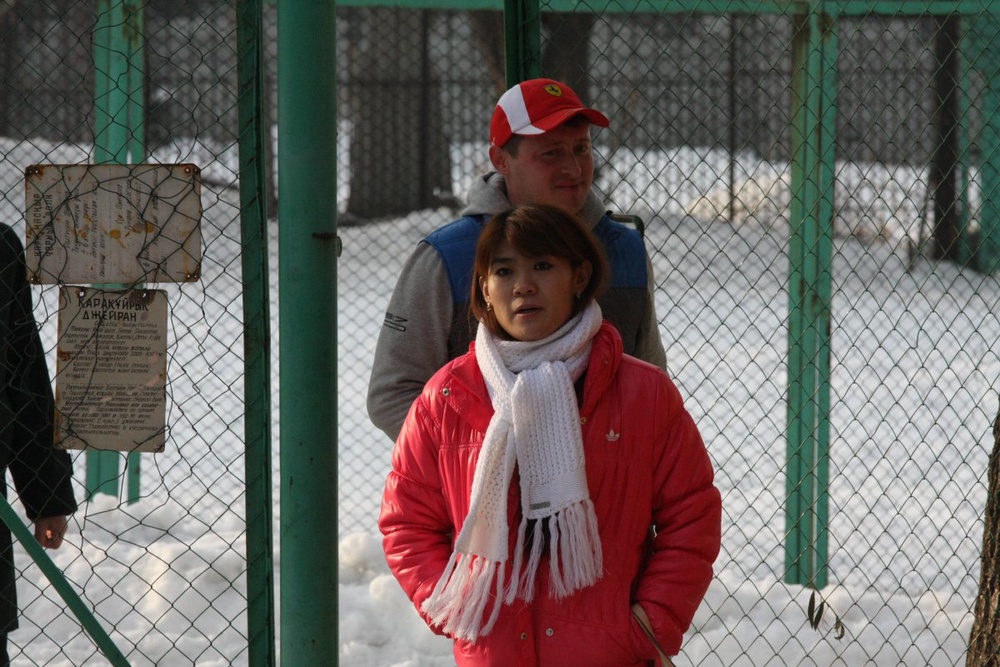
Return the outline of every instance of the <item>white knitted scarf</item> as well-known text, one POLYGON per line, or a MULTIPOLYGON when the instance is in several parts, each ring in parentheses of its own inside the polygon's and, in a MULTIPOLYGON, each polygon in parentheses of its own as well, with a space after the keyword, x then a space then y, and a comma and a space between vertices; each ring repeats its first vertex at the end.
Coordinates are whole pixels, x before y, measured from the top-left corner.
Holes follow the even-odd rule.
POLYGON ((535 575, 547 540, 550 560, 550 595, 559 599, 596 582, 603 573, 602 551, 594 508, 587 485, 583 444, 574 384, 587 368, 593 339, 603 321, 600 308, 595 302, 544 340, 528 342, 498 340, 479 324, 475 353, 493 403, 494 413, 484 437, 473 479, 469 513, 459 533, 453 553, 431 595, 423 602, 422 610, 449 635, 472 642, 491 631, 503 602, 511 604, 518 595, 527 601, 533 600, 535 575), (522 517, 518 531, 510 584, 505 589, 504 580, 509 541, 507 497, 516 464, 519 471, 522 517), (492 599, 492 610, 485 622, 483 616, 492 599), (528 521, 536 522, 528 536, 528 521))

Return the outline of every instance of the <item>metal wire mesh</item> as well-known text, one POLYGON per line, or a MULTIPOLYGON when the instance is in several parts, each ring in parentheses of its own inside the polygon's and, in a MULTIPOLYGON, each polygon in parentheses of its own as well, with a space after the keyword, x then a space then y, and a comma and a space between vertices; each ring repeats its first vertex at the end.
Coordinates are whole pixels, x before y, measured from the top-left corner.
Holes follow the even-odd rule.
MULTIPOLYGON (((708 444, 724 496, 723 555, 678 665, 857 664, 958 665, 963 659, 977 585, 995 383, 1000 371, 997 274, 990 272, 996 62, 996 23, 987 12, 937 17, 941 2, 868 3, 863 16, 836 13, 852 3, 823 3, 835 48, 835 152, 831 204, 830 391, 829 584, 819 592, 830 610, 820 624, 808 607, 811 589, 785 581, 790 291, 789 248, 795 238, 796 82, 801 73, 794 45, 807 24, 784 3, 714 2, 678 4, 639 3, 628 13, 616 2, 542 6, 542 73, 566 80, 613 122, 594 137, 600 163, 596 185, 613 209, 641 215, 657 281, 656 304, 669 366, 708 444)), ((169 287, 168 441, 162 454, 143 455, 137 503, 123 499, 128 471, 121 460, 117 494, 87 497, 85 457, 74 454, 78 512, 56 562, 133 664, 238 664, 247 662, 243 366, 236 107, 236 16, 227 2, 145 3, 145 151, 153 162, 195 162, 204 174, 202 280, 169 287)), ((409 9, 358 4, 338 9, 339 181, 337 196, 344 250, 339 270, 339 533, 373 533, 391 445, 368 421, 363 397, 382 313, 404 258, 426 233, 454 216, 473 177, 487 169, 485 125, 503 85, 503 26, 497 11, 409 9)), ((96 70, 92 39, 100 20, 94 6, 63 0, 29 2, 0 1, 0 214, 23 234, 23 176, 27 164, 93 162, 96 70)), ((104 659, 19 550, 21 626, 9 639, 16 664, 99 664, 104 659)), ((34 288, 36 318, 54 370, 57 310, 55 288, 34 288)), ((268 63, 269 115, 276 112, 273 51, 268 63)), ((273 8, 267 8, 269 48, 274 48, 273 8)))
MULTIPOLYGON (((205 175, 201 195, 202 264, 198 282, 155 284, 167 293, 168 305, 166 445, 161 453, 134 455, 112 454, 117 472, 96 482, 88 476, 88 459, 93 453, 73 452, 75 493, 81 509, 72 517, 67 542, 51 556, 70 584, 133 665, 247 664, 247 567, 244 457, 243 320, 237 142, 236 15, 232 5, 217 2, 143 3, 143 122, 136 134, 143 153, 129 155, 130 162, 193 163, 205 175), (138 464, 138 488, 127 481, 138 464)), ((37 164, 85 164, 95 162, 95 121, 100 103, 99 80, 109 75, 98 56, 98 31, 116 25, 106 17, 116 3, 24 2, 9 0, 0 4, 0 172, 0 216, 25 237, 25 168, 37 164)), ((109 664, 23 550, 17 549, 20 628, 9 635, 13 664, 52 665, 109 664)), ((51 375, 56 371, 58 287, 34 286, 35 318, 39 325, 51 375)), ((108 405, 109 416, 120 406, 108 405)))
MULTIPOLYGON (((957 248, 992 229, 984 180, 990 161, 992 48, 972 43, 995 40, 990 14, 966 13, 955 41, 946 17, 929 15, 929 3, 868 3, 863 16, 840 13, 848 3, 826 3, 825 22, 835 48, 835 156, 830 194, 831 261, 819 271, 830 279, 829 582, 817 593, 785 577, 791 268, 788 252, 794 236, 795 86, 801 71, 793 47, 808 23, 789 11, 722 1, 678 9, 669 3, 639 3, 630 14, 618 3, 589 2, 575 10, 593 14, 567 39, 565 4, 542 3, 542 74, 565 80, 611 119, 611 128, 594 133, 599 160, 596 184, 613 209, 641 215, 658 285, 656 303, 669 366, 710 448, 724 502, 723 549, 716 578, 676 664, 725 665, 872 664, 963 665, 978 582, 987 464, 1000 370, 997 273, 957 248), (955 158, 941 179, 942 151, 951 145, 955 158), (821 623, 809 608, 810 598, 827 603, 821 623), (959 219, 957 233, 942 237, 941 225, 959 219), (949 73, 948 54, 960 56, 958 74, 949 73), (553 56, 562 50, 579 58, 569 64, 553 56), (946 183, 959 194, 947 203, 946 183)), ((451 195, 461 199, 472 177, 486 169, 486 129, 493 102, 504 87, 496 72, 498 13, 354 8, 342 13, 340 202, 346 226, 340 276, 341 460, 341 533, 373 533, 391 444, 366 421, 363 391, 382 314, 401 264, 424 234, 458 215, 445 199, 362 213, 360 179, 373 178, 386 190, 438 148, 426 146, 420 154, 378 153, 385 172, 366 171, 354 148, 377 139, 357 137, 372 103, 365 90, 374 86, 395 101, 394 123, 438 143, 442 127, 450 161, 451 195), (391 54, 423 65, 404 80, 366 66, 391 54), (399 55, 402 34, 430 36, 399 55), (378 41, 363 42, 368 21, 386 31, 378 41), (430 95, 441 110, 421 116, 421 95, 430 95)))

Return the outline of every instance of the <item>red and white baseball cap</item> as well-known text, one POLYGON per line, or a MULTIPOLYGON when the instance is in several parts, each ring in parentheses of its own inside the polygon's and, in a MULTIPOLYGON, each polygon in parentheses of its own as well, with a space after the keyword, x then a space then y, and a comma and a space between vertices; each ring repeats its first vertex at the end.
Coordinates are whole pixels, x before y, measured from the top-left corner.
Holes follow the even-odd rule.
POLYGON ((501 148, 514 135, 539 135, 554 129, 572 117, 581 114, 591 123, 603 127, 609 127, 609 119, 600 112, 584 106, 577 94, 566 84, 548 78, 540 78, 519 83, 505 92, 498 101, 493 114, 490 127, 490 144, 501 148))

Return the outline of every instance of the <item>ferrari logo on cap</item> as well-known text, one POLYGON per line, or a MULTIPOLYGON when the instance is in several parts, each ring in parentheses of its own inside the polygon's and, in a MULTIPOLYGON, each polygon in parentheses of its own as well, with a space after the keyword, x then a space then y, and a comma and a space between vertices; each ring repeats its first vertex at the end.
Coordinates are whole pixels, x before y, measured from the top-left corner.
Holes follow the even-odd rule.
POLYGON ((562 92, 561 88, 555 84, 547 84, 542 88, 551 95, 556 96, 561 96, 562 92))

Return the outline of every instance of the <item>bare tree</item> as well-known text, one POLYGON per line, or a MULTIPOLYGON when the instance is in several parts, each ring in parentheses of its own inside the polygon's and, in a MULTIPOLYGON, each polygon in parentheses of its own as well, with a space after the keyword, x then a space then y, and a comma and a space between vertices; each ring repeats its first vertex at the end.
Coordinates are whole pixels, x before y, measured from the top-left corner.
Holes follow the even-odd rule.
POLYGON ((959 132, 959 58, 960 16, 954 15, 933 17, 936 30, 934 37, 934 50, 937 66, 933 77, 935 146, 931 159, 928 178, 934 213, 933 234, 934 244, 932 250, 936 259, 949 259, 958 262, 962 259, 959 241, 960 211, 958 202, 959 132))
POLYGON ((345 218, 366 219, 389 216, 438 205, 451 197, 450 157, 445 133, 440 87, 432 73, 429 50, 433 14, 428 10, 414 10, 391 7, 373 7, 355 12, 357 45, 348 64, 352 86, 350 119, 353 123, 350 152, 351 172, 350 194, 345 218))
POLYGON ((975 618, 970 637, 965 667, 1000 667, 1000 410, 993 427, 994 444, 989 460, 987 501, 985 511, 981 565, 980 586, 975 607, 975 618))
MULTIPOLYGON (((542 76, 566 82, 575 90, 584 102, 590 102, 589 58, 590 36, 595 20, 594 14, 586 12, 558 13, 545 13, 541 15, 542 28, 547 37, 544 43, 541 58, 542 76)), ((503 16, 500 11, 476 10, 468 12, 470 23, 498 96, 506 89, 503 16)))
MULTIPOLYGON (((0 73, 5 77, 9 76, 14 60, 14 55, 17 50, 17 43, 16 34, 14 30, 17 19, 15 12, 16 0, 0 0, 0 73)), ((0 135, 10 135, 10 121, 7 110, 12 106, 7 99, 7 91, 5 87, 0 90, 0 135)))
POLYGON ((595 15, 588 12, 573 12, 571 13, 546 13, 542 15, 542 23, 548 35, 542 54, 542 65, 543 75, 565 82, 579 95, 584 103, 590 103, 591 99, 589 89, 591 81, 589 72, 590 52, 590 36, 595 20, 595 15))
POLYGON ((503 16, 502 12, 491 10, 473 10, 468 12, 468 17, 473 34, 493 83, 495 96, 499 97, 506 89, 503 16))

